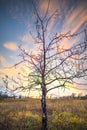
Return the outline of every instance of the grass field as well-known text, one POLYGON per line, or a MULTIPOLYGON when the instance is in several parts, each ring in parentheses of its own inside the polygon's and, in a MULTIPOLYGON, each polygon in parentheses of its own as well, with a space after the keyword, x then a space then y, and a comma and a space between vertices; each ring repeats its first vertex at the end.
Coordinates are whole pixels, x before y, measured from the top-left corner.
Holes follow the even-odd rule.
MULTIPOLYGON (((0 130, 41 130, 41 111, 40 100, 38 99, 6 99, 1 101, 0 102, 0 130)), ((61 99, 49 99, 51 100, 47 100, 47 104, 48 120, 48 129, 51 130, 87 130, 87 100, 80 100, 74 99, 76 100, 69 99, 71 100, 61 99)))

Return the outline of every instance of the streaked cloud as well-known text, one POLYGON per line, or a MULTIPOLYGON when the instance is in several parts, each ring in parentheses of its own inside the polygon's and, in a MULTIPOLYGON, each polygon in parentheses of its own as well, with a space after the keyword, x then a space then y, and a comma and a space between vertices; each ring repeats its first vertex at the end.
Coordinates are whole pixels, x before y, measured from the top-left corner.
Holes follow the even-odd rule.
POLYGON ((22 44, 22 48, 23 48, 28 51, 31 51, 34 47, 35 46, 34 42, 35 42, 32 36, 31 37, 31 33, 30 35, 27 31, 23 36, 19 36, 19 39, 22 44))
POLYGON ((18 48, 18 47, 17 43, 13 42, 7 42, 3 44, 4 47, 12 51, 16 51, 18 48))
MULTIPOLYGON (((56 34, 55 33, 57 32, 62 33, 70 31, 73 33, 77 32, 81 27, 82 30, 83 25, 87 27, 87 4, 86 0, 66 0, 50 0, 50 7, 49 5, 48 17, 52 15, 52 13, 57 9, 58 11, 56 15, 55 13, 55 17, 52 18, 47 29, 48 33, 56 34), (57 27, 55 23, 57 23, 58 27, 57 27), (56 18, 57 15, 57 20, 56 18)), ((17 21, 17 22, 22 23, 23 26, 27 27, 27 32, 24 34, 24 31, 22 34, 18 34, 21 35, 18 40, 20 40, 24 49, 30 51, 28 52, 36 56, 37 56, 40 54, 40 50, 42 46, 38 44, 38 45, 33 43, 36 41, 32 37, 28 32, 31 31, 34 35, 35 33, 35 29, 33 23, 37 20, 33 21, 35 17, 33 13, 33 10, 30 0, 28 4, 28 1, 19 0, 19 1, 16 0, 16 2, 12 0, 10 5, 9 3, 9 10, 11 17, 17 21), (24 35, 22 35, 23 33, 24 35)), ((5 68, 3 67, 7 67, 12 65, 6 60, 4 56, 0 56, 0 77, 1 75, 3 76, 6 74, 10 76, 14 76, 19 72, 23 71, 24 64, 23 66, 23 63, 21 67, 17 66, 17 68, 14 67, 10 69, 9 68, 5 68)), ((39 11, 41 18, 45 16, 42 14, 45 14, 48 6, 48 2, 49 0, 37 0, 39 1, 34 1, 36 2, 38 6, 37 9, 41 11, 39 11)), ((60 45, 65 48, 68 48, 75 43, 79 41, 80 37, 76 38, 73 40, 64 39, 62 40, 60 45)), ((16 51, 18 48, 17 43, 11 42, 7 42, 3 44, 5 50, 5 48, 6 48, 12 51, 16 51)), ((8 25, 9 20, 7 20, 7 17, 5 17, 7 25, 8 25)), ((10 58, 12 58, 12 63, 14 56, 11 55, 10 58)), ((7 54, 8 52, 7 53, 6 53, 8 57, 9 57, 9 54, 7 54)), ((69 85, 69 87, 73 89, 73 87, 70 87, 69 85)), ((14 59, 17 61, 17 58, 14 59)), ((70 90, 68 93, 70 94, 70 90)), ((71 94, 73 91, 72 89, 71 94)), ((5 12, 4 10, 3 14, 5 12)), ((3 15, 4 18, 5 15, 3 15)), ((17 25, 16 29, 18 27, 17 25)), ((26 72, 28 71, 27 69, 26 72)), ((12 25, 11 27, 13 27, 12 25)), ((47 34, 49 35, 51 34, 47 34)))
MULTIPOLYGON (((67 1, 63 0, 62 1, 61 3, 61 0, 56 1, 58 0, 52 1, 54 0, 50 1, 50 5, 48 13, 48 15, 51 15, 53 11, 54 12, 57 8, 58 12, 58 15, 57 24, 60 23, 60 25, 62 20, 62 29, 59 31, 64 32, 72 31, 72 33, 74 33, 78 31, 83 25, 84 23, 87 28, 87 1, 82 1, 80 0, 73 4, 72 0, 71 2, 68 0, 67 1), (71 4, 72 2, 72 6, 71 4)), ((48 3, 48 0, 45 0, 41 2, 40 7, 40 8, 42 12, 46 12, 47 7, 48 3)), ((51 31, 52 28, 52 32, 55 24, 55 19, 53 18, 50 22, 48 27, 48 31, 51 31)))
POLYGON ((73 6, 70 10, 70 11, 65 13, 65 16, 64 23, 62 31, 72 31, 72 33, 74 33, 78 31, 84 23, 85 24, 86 24, 87 27, 87 3, 83 2, 82 2, 78 3, 78 5, 74 8, 73 6))
POLYGON ((9 12, 12 18, 23 24, 23 27, 25 25, 29 30, 31 25, 30 22, 30 21, 32 18, 32 14, 31 13, 32 11, 31 6, 31 2, 30 1, 16 0, 18 1, 11 0, 13 1, 8 1, 9 3, 9 7, 8 5, 9 9, 8 7, 9 11, 9 12))
POLYGON ((48 6, 48 0, 45 0, 41 2, 40 7, 40 8, 42 11, 46 11, 48 6))
POLYGON ((8 67, 9 65, 9 64, 5 58, 4 56, 0 56, 0 67, 8 67))
POLYGON ((56 4, 57 2, 58 1, 53 1, 53 0, 49 2, 49 0, 44 0, 43 2, 42 0, 39 6, 40 6, 40 15, 44 16, 43 17, 47 14, 45 13, 48 13, 47 15, 48 19, 51 15, 52 16, 53 13, 55 12, 55 15, 50 19, 47 29, 49 33, 50 32, 54 25, 55 21, 56 15, 58 15, 60 8, 60 6, 56 4), (57 12, 54 11, 57 10, 59 11, 57 12), (48 8, 48 4, 49 4, 49 8, 48 8), (48 12, 47 12, 47 8, 48 10, 48 12))
POLYGON ((24 43, 29 43, 27 44, 31 43, 31 45, 34 41, 34 40, 30 34, 28 33, 24 34, 24 35, 19 37, 19 40, 24 43))
MULTIPOLYGON (((71 31, 71 34, 73 34, 81 31, 87 28, 87 2, 85 1, 78 1, 78 2, 77 6, 74 7, 73 5, 72 8, 69 8, 71 9, 64 12, 65 16, 64 20, 63 24, 64 23, 62 26, 61 32, 66 33, 70 31, 71 31)), ((61 45, 62 46, 65 48, 68 48, 74 44, 78 42, 79 42, 79 39, 81 42, 82 36, 84 39, 84 34, 80 34, 82 35, 72 38, 71 40, 67 39, 62 40, 61 45)))
POLYGON ((5 59, 2 61, 2 65, 3 65, 1 69, 0 67, 0 74, 2 78, 3 76, 8 75, 10 77, 14 76, 14 77, 19 73, 23 73, 23 72, 25 68, 23 63, 16 66, 14 65, 15 66, 8 65, 8 66, 3 63, 7 63, 5 59), (24 67, 24 68, 23 69, 23 67, 24 67))
POLYGON ((14 78, 19 71, 20 73, 20 69, 18 68, 14 69, 16 68, 2 68, 1 70, 0 68, 0 73, 1 77, 5 77, 3 76, 8 75, 10 77, 11 75, 11 78, 14 74, 14 78))

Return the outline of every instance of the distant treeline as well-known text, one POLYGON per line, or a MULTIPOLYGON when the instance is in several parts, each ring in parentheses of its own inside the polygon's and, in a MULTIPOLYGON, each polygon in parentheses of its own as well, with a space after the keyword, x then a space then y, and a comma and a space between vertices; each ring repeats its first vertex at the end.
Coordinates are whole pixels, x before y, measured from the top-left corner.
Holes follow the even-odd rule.
POLYGON ((72 97, 74 96, 68 96, 60 97, 60 99, 79 99, 86 100, 87 99, 87 95, 83 95, 85 96, 78 96, 72 97))
POLYGON ((5 92, 0 91, 0 100, 1 100, 9 98, 15 98, 17 96, 10 96, 5 92))
POLYGON ((0 100, 7 98, 9 98, 9 97, 6 93, 0 92, 0 100))
MULTIPOLYGON (((75 94, 73 92, 71 96, 65 96, 57 98, 58 97, 50 97, 48 98, 47 96, 47 99, 79 99, 86 100, 87 99, 87 95, 81 96, 83 95, 75 96, 75 94)), ((0 91, 0 100, 11 98, 13 99, 14 97, 14 99, 17 98, 21 99, 22 98, 30 98, 28 97, 22 97, 20 94, 19 96, 13 95, 9 96, 7 93, 3 92, 0 91)), ((36 97, 37 99, 37 96, 36 97)))

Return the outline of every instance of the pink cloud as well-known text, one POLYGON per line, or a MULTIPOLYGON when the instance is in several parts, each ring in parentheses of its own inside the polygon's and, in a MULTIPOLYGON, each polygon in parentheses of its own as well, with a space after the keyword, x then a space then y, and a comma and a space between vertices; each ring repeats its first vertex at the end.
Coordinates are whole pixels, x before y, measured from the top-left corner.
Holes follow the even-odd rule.
POLYGON ((32 43, 30 44, 34 43, 34 39, 32 37, 29 33, 27 33, 24 35, 19 37, 19 40, 24 43, 32 43))
MULTIPOLYGON (((87 11, 86 4, 82 4, 85 2, 81 3, 79 3, 79 5, 75 8, 71 8, 71 10, 70 11, 65 13, 65 17, 63 26, 61 32, 65 33, 69 31, 71 31, 71 34, 73 34, 77 32, 79 32, 85 29, 85 23, 87 26, 87 11)), ((77 37, 75 39, 75 36, 72 40, 64 39, 62 40, 61 45, 62 46, 65 48, 69 48, 74 44, 80 40, 82 39, 82 35, 81 37, 82 34, 84 38, 84 36, 82 33, 81 35, 77 37)))
POLYGON ((17 43, 11 42, 6 42, 6 44, 5 42, 3 46, 8 49, 12 51, 16 51, 18 48, 17 43))
POLYGON ((0 56, 0 66, 3 67, 8 67, 9 65, 9 64, 5 58, 6 57, 0 56))
POLYGON ((86 22, 87 22, 87 9, 85 4, 84 6, 82 5, 83 6, 78 5, 78 7, 74 9, 71 9, 69 13, 67 11, 66 13, 63 27, 62 31, 67 31, 65 32, 70 31, 73 33, 74 33, 79 30, 82 25, 86 22))
POLYGON ((40 8, 42 11, 46 11, 48 6, 48 2, 49 1, 45 0, 41 2, 40 8))

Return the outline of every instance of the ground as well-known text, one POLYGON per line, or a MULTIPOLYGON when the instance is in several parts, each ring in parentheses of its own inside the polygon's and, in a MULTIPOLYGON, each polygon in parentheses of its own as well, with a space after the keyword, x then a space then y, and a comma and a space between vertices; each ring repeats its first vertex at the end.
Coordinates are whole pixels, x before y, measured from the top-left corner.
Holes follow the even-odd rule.
MULTIPOLYGON (((35 130, 41 130, 41 109, 40 100, 38 99, 33 99, 30 98, 26 99, 5 99, 0 101, 0 130, 35 130)), ((48 130, 87 130, 87 100, 75 99, 47 99, 47 103, 48 121, 48 130)))

